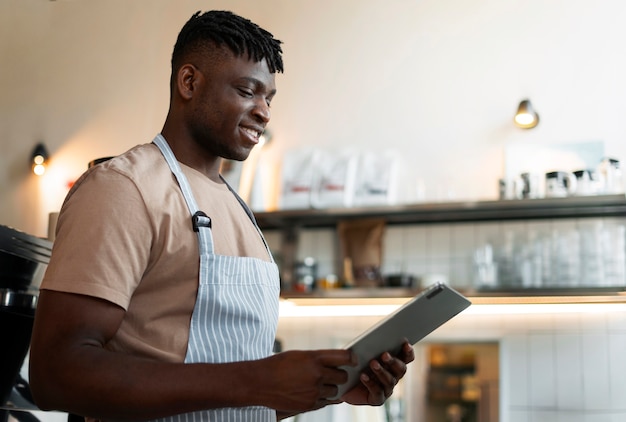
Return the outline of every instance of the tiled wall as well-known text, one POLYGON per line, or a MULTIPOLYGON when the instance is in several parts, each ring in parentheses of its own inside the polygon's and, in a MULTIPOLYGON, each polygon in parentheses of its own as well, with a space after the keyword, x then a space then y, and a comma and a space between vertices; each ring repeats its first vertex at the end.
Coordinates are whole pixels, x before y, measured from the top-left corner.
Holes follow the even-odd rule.
MULTIPOLYGON (((626 286, 626 218, 592 218, 441 224, 387 226, 383 242, 383 261, 381 270, 384 275, 401 272, 408 273, 420 277, 436 276, 447 281, 455 287, 464 288, 475 286, 477 282, 475 254, 489 244, 493 250, 493 262, 497 265, 498 283, 509 286, 528 287, 626 286)), ((306 229, 301 232, 297 257, 301 260, 307 257, 316 258, 318 266, 318 277, 339 272, 337 233, 332 229, 306 229)), ((280 254, 280 233, 268 230, 265 234, 272 250, 280 254)))
MULTIPOLYGON (((407 414, 406 422, 426 422, 422 412, 425 398, 426 352, 423 346, 431 342, 498 342, 500 346, 500 422, 623 422, 626 417, 626 307, 622 304, 618 310, 607 304, 600 310, 593 305, 552 309, 546 312, 524 305, 514 307, 513 313, 496 311, 498 305, 475 305, 437 330, 416 346, 416 360, 411 366, 403 387, 394 398, 404 398, 407 414)), ((341 346, 380 317, 327 317, 311 318, 289 317, 280 319, 278 333, 285 349, 312 349, 341 346)), ((300 417, 297 422, 345 422, 365 420, 363 414, 368 412, 369 421, 382 421, 386 420, 375 410, 360 410, 360 417, 332 417, 336 409, 328 409, 300 417)))
MULTIPOLYGON (((429 336, 424 343, 432 341, 495 341, 500 343, 500 422, 614 422, 626 420, 626 307, 615 311, 608 305, 600 310, 595 307, 553 312, 525 312, 523 307, 514 313, 471 312, 473 307, 429 336)), ((553 242, 568 251, 574 265, 590 253, 580 249, 585 230, 590 224, 619 234, 609 243, 610 259, 602 261, 603 271, 626 254, 623 235, 624 218, 599 219, 562 219, 522 222, 393 226, 387 228, 384 243, 383 274, 402 271, 417 275, 442 274, 456 287, 470 287, 473 283, 474 251, 489 241, 499 248, 515 245, 510 252, 517 257, 529 240, 558 233, 570 242, 553 242)), ((379 317, 302 318, 281 318, 278 331, 286 349, 336 347, 376 321, 379 317)), ((320 275, 336 270, 336 234, 332 229, 303 230, 298 257, 314 256, 318 261, 320 275)), ((424 399, 425 352, 418 344, 417 357, 404 384, 409 422, 422 422, 421 405, 424 399)), ((332 418, 332 413, 302 416, 300 421, 349 421, 344 414, 341 419, 332 418)), ((279 233, 267 232, 268 241, 274 250, 279 250, 279 233)), ((624 286, 624 275, 619 268, 617 284, 624 286)), ((369 420, 376 421, 380 415, 369 414, 369 420)), ((609 271, 605 271, 602 280, 606 281, 609 271)))
POLYGON ((515 422, 561 422, 616 422, 626 420, 626 360, 623 355, 626 348, 626 312, 613 313, 577 314, 544 317, 542 321, 537 319, 524 329, 512 330, 504 335, 501 342, 502 374, 502 406, 505 410, 504 421, 515 422))

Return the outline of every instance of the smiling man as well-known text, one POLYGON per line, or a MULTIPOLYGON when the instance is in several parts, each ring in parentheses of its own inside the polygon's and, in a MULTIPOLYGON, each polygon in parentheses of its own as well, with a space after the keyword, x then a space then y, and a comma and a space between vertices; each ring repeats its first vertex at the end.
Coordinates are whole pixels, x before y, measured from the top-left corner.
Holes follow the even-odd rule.
POLYGON ((413 359, 413 349, 407 343, 398 357, 386 353, 370 363, 370 372, 362 376, 361 383, 339 400, 329 400, 348 376, 340 367, 353 364, 353 356, 346 350, 288 351, 272 355, 278 316, 279 281, 277 267, 249 209, 218 174, 222 159, 246 160, 270 119, 270 104, 276 92, 275 74, 283 70, 281 43, 269 33, 248 20, 226 11, 195 13, 181 30, 173 51, 170 109, 161 132, 151 141, 90 169, 76 182, 65 201, 60 214, 52 257, 41 287, 31 349, 30 381, 37 404, 43 409, 56 409, 98 420, 255 421, 270 421, 343 401, 360 405, 382 405, 413 359))

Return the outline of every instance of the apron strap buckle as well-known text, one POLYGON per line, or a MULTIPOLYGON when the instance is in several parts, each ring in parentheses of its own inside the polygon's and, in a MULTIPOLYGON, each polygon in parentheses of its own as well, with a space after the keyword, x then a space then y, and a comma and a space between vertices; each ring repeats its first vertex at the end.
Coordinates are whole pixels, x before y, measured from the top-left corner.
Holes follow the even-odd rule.
POLYGON ((206 227, 211 228, 211 218, 206 215, 203 211, 197 211, 192 217, 192 222, 193 230, 194 232, 198 232, 200 227, 206 227))

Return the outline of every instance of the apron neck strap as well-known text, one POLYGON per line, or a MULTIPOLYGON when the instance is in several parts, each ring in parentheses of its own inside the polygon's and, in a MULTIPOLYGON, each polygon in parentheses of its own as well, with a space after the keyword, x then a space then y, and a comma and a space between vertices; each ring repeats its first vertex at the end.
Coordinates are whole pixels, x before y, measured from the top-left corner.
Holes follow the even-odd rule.
POLYGON ((182 192, 191 216, 194 216, 199 210, 189 184, 188 183, 186 178, 183 173, 177 160, 167 142, 161 134, 158 134, 155 138, 153 142, 159 148, 167 163, 175 177, 182 192))

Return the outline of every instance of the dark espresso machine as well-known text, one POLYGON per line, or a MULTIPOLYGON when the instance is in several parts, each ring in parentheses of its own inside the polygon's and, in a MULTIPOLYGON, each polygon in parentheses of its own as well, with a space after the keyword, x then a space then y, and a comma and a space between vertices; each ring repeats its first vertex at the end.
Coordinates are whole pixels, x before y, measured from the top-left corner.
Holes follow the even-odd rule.
POLYGON ((40 284, 51 255, 52 242, 0 225, 0 331, 2 338, 2 346, 0 346, 0 422, 6 421, 10 415, 19 420, 29 421, 34 419, 25 411, 37 409, 32 400, 27 380, 22 376, 21 371, 29 349, 35 312, 40 284))

